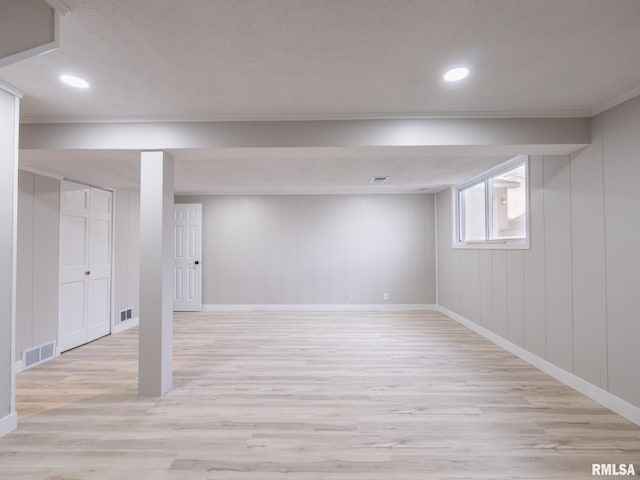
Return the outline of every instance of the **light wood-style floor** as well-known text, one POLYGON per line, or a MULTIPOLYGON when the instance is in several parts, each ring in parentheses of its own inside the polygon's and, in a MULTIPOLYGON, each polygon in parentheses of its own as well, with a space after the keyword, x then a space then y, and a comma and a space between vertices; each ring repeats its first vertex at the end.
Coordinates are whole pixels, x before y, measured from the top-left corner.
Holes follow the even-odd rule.
POLYGON ((421 479, 590 479, 592 463, 633 463, 640 468, 640 429, 440 314, 431 312, 365 313, 207 313, 175 315, 175 388, 162 400, 137 399, 137 329, 103 339, 62 355, 53 361, 17 375, 19 429, 0 440, 0 478, 4 480, 183 479, 331 479, 402 480, 421 479))

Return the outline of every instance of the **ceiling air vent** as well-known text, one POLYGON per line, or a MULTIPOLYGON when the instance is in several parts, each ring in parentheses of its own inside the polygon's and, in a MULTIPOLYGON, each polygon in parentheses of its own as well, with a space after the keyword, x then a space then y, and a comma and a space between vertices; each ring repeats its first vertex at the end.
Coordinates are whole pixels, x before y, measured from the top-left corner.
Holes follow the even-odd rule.
POLYGON ((391 177, 387 176, 373 176, 369 181, 370 184, 382 184, 386 183, 389 179, 391 177))

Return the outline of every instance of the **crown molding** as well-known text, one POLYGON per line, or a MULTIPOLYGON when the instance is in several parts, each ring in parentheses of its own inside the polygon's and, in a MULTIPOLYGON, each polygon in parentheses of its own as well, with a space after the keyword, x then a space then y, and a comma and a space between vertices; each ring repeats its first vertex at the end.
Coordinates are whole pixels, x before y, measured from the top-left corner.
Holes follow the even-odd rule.
POLYGON ((597 115, 622 103, 635 97, 640 95, 640 86, 631 90, 626 93, 600 105, 599 107, 593 109, 591 113, 591 117, 597 115))
POLYGON ((57 12, 62 15, 66 15, 66 14, 71 12, 71 8, 66 4, 64 0, 44 0, 47 4, 57 12))
POLYGON ((23 91, 11 85, 0 80, 0 90, 5 91, 19 98, 21 98, 26 94, 23 91))
POLYGON ((571 111, 506 112, 441 112, 419 113, 399 113, 309 114, 255 115, 169 115, 165 116, 105 117, 94 116, 74 117, 48 116, 23 116, 20 123, 29 124, 90 123, 180 123, 203 122, 237 122, 260 121, 311 121, 362 120, 393 120, 416 119, 474 119, 545 118, 582 118, 591 116, 591 110, 573 110, 571 111))

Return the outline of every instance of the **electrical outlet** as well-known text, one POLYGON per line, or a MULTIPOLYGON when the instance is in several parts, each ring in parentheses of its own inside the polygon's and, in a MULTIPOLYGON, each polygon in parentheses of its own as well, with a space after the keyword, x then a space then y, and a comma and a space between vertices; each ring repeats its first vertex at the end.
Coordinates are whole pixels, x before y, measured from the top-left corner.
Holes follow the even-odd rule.
POLYGON ((389 294, 385 292, 383 295, 383 300, 388 301, 389 299, 389 294))

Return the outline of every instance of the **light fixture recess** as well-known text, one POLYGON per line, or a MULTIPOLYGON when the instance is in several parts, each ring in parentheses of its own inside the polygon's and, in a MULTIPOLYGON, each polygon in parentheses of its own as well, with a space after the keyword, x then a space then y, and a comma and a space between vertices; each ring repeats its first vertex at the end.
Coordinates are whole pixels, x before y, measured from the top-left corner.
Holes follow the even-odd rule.
POLYGON ((464 67, 459 67, 448 70, 443 76, 444 80, 449 82, 453 82, 461 80, 465 78, 469 75, 469 69, 464 67))
POLYGON ((60 76, 60 80, 64 83, 68 85, 76 88, 80 88, 84 89, 89 88, 90 84, 85 80, 79 77, 72 75, 65 74, 60 76))
POLYGON ((389 176, 373 176, 375 177, 371 177, 371 178, 369 181, 370 184, 382 184, 387 182, 390 178, 389 176))

